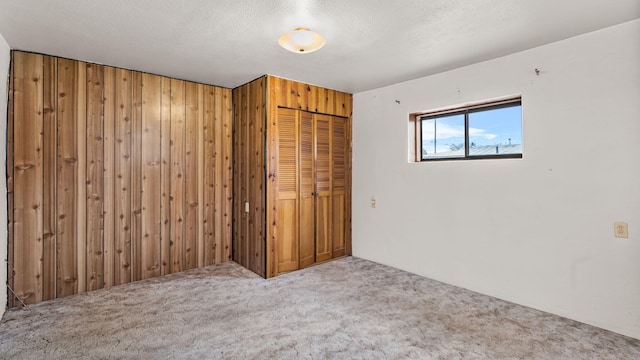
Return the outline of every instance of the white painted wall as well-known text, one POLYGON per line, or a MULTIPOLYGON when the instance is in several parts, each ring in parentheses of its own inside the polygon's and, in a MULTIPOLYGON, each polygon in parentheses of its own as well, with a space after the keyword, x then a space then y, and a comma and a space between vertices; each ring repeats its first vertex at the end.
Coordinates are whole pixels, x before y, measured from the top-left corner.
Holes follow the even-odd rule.
POLYGON ((2 317, 6 308, 7 298, 7 291, 5 285, 7 281, 7 245, 8 234, 7 221, 6 171, 5 163, 6 159, 6 142, 7 114, 8 86, 7 81, 9 72, 10 54, 10 47, 0 33, 0 145, 0 236, 0 286, 3 286, 0 290, 0 317, 2 317))
POLYGON ((640 19, 627 23, 505 57, 354 95, 353 141, 353 255, 358 256, 482 293, 553 313, 640 339, 640 19), (479 101, 521 93, 523 106, 524 156, 520 159, 412 163, 408 161, 409 113, 479 101), (613 237, 613 221, 629 222, 629 239, 613 237), (370 208, 370 196, 376 196, 377 208, 370 208), (533 70, 537 68, 542 71, 538 77, 533 70))

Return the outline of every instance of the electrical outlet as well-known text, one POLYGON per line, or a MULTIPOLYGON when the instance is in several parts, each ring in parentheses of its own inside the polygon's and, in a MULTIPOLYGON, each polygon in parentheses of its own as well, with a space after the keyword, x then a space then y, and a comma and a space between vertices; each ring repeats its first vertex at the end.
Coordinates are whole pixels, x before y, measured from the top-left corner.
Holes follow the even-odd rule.
POLYGON ((622 238, 628 238, 628 224, 625 222, 615 222, 614 225, 614 233, 615 237, 622 238))

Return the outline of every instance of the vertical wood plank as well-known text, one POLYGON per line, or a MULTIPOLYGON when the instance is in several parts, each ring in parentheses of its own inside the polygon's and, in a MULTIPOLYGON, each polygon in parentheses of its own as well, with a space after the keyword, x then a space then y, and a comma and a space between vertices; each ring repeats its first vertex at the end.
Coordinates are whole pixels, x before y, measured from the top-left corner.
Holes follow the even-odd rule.
POLYGON ((347 108, 348 116, 345 126, 346 149, 345 162, 346 172, 345 195, 345 251, 347 255, 352 255, 352 178, 352 103, 352 98, 349 94, 347 101, 347 108))
POLYGON ((170 192, 171 228, 171 235, 170 248, 171 254, 171 272, 178 272, 184 270, 184 188, 185 178, 184 174, 185 126, 185 85, 184 81, 178 80, 171 80, 171 187, 170 192))
MULTIPOLYGON (((15 242, 14 227, 14 156, 15 152, 14 131, 14 109, 15 103, 14 99, 15 85, 17 79, 15 71, 16 51, 11 51, 10 71, 10 77, 8 98, 7 139, 7 151, 6 168, 7 176, 8 234, 7 261, 8 261, 7 284, 11 289, 15 289, 14 282, 15 276, 14 255, 15 242)), ((9 308, 16 306, 16 298, 10 291, 8 294, 7 305, 9 308)))
MULTIPOLYGON (((223 196, 224 192, 223 172, 224 164, 224 124, 227 119, 224 110, 224 90, 221 88, 216 88, 216 111, 214 135, 215 155, 215 211, 214 209, 215 219, 216 257, 216 263, 227 261, 224 257, 225 250, 224 246, 225 242, 223 238, 224 231, 223 226, 224 200, 223 196)), ((233 180, 233 198, 235 199, 233 213, 233 244, 228 244, 230 248, 233 248, 233 259, 237 260, 235 253, 237 249, 238 231, 238 212, 239 208, 237 195, 238 189, 237 184, 238 178, 237 173, 239 164, 234 167, 233 180)), ((234 158, 239 162, 237 123, 233 123, 234 131, 234 158)), ((239 94, 240 88, 233 89, 233 99, 237 98, 236 94, 239 94)), ((237 114, 237 107, 239 106, 234 100, 234 114, 237 114)))
POLYGON ((196 135, 197 173, 197 196, 196 201, 198 205, 196 214, 197 234, 197 267, 203 267, 205 262, 205 257, 204 224, 205 221, 204 216, 204 185, 205 181, 204 164, 204 119, 205 113, 204 98, 205 86, 202 84, 197 84, 197 110, 196 135))
POLYGON ((43 228, 43 301, 56 298, 56 241, 57 237, 56 220, 56 166, 57 141, 56 143, 57 121, 57 59, 50 56, 44 56, 43 81, 44 86, 43 107, 43 228))
POLYGON ((171 232, 171 224, 170 220, 171 212, 170 205, 171 183, 171 79, 162 77, 161 121, 161 191, 162 195, 161 200, 161 273, 162 275, 171 273, 171 250, 170 246, 171 232))
POLYGON ((326 113, 329 114, 334 114, 336 113, 336 109, 335 105, 336 101, 336 91, 331 90, 327 90, 326 93, 326 113))
POLYGON ((239 210, 241 223, 240 230, 240 240, 241 244, 239 247, 241 261, 248 269, 249 265, 249 249, 251 241, 248 234, 249 230, 248 218, 245 207, 248 200, 248 182, 249 176, 248 169, 250 160, 249 143, 248 137, 249 129, 249 112, 248 110, 250 98, 250 88, 247 84, 242 90, 241 97, 241 112, 240 147, 240 151, 243 155, 244 159, 240 166, 240 171, 239 175, 241 183, 239 200, 243 208, 239 210))
POLYGON ((265 188, 264 159, 264 135, 265 111, 264 102, 265 94, 264 79, 262 78, 252 82, 251 103, 251 116, 253 119, 253 126, 251 140, 251 179, 250 196, 252 205, 250 222, 251 226, 254 230, 251 237, 253 245, 251 256, 253 260, 251 268, 254 272, 264 276, 264 245, 265 227, 264 192, 265 188))
POLYGON ((42 301, 43 292, 42 281, 43 230, 42 217, 43 195, 42 137, 43 125, 43 55, 15 53, 14 82, 14 98, 15 104, 14 115, 19 121, 14 122, 14 138, 20 140, 14 144, 14 174, 15 178, 14 189, 14 264, 15 273, 14 280, 14 290, 25 303, 36 303, 42 301))
POLYGON ((198 176, 198 119, 198 103, 197 84, 188 81, 185 85, 186 116, 185 167, 185 251, 185 269, 191 269, 197 267, 198 235, 198 176))
POLYGON ((253 82, 246 87, 246 100, 243 109, 245 119, 243 138, 245 144, 244 149, 247 159, 244 164, 244 177, 243 181, 244 189, 244 200, 249 203, 249 212, 246 211, 243 213, 245 226, 245 231, 244 257, 248 268, 250 269, 254 266, 252 254, 257 240, 254 235, 255 231, 252 221, 251 212, 251 207, 255 205, 252 202, 252 188, 254 181, 252 178, 252 163, 254 158, 253 153, 253 145, 254 122, 252 107, 253 103, 253 82))
POLYGON ((132 90, 132 134, 131 143, 131 206, 132 210, 131 229, 131 258, 130 263, 132 267, 132 281, 136 281, 142 279, 142 258, 141 254, 142 250, 142 168, 143 164, 142 157, 142 95, 142 73, 133 71, 132 76, 133 81, 132 90))
POLYGON ((104 70, 102 66, 93 64, 87 64, 87 92, 86 161, 87 174, 86 181, 86 241, 86 290, 90 291, 102 288, 104 272, 103 253, 103 205, 104 193, 103 189, 104 171, 103 162, 104 158, 103 127, 103 104, 104 70))
MULTIPOLYGON (((240 265, 244 266, 240 261, 238 251, 240 242, 239 233, 241 224, 240 217, 240 195, 239 197, 240 189, 240 175, 241 162, 245 161, 243 154, 240 151, 240 124, 241 120, 240 111, 240 99, 243 86, 233 89, 233 107, 234 111, 233 134, 234 163, 233 170, 234 175, 233 186, 233 194, 234 202, 232 222, 233 226, 232 252, 233 260, 240 265)), ((222 124, 217 122, 216 133, 216 141, 219 147, 220 155, 222 157, 222 124)), ((222 185, 222 166, 217 166, 220 172, 218 178, 218 172, 216 175, 217 183, 222 185)), ((222 203, 217 195, 217 206, 222 203)), ((222 164, 222 160, 218 159, 218 164, 222 164)), ((219 217, 221 223, 223 218, 219 217)), ((223 212, 216 210, 221 214, 223 212)))
POLYGON ((77 143, 78 166, 77 195, 75 199, 78 213, 78 220, 76 223, 77 247, 78 267, 77 271, 78 277, 77 288, 77 292, 81 293, 86 291, 87 279, 87 260, 86 256, 87 240, 86 233, 87 217, 87 190, 86 186, 87 176, 86 148, 87 144, 87 96, 86 63, 82 62, 77 62, 76 82, 77 84, 77 99, 75 111, 77 115, 77 127, 76 131, 77 143))
POLYGON ((132 102, 133 90, 132 71, 116 68, 115 89, 116 102, 115 135, 116 139, 115 156, 116 182, 114 192, 114 196, 116 200, 116 233, 114 263, 114 279, 113 284, 117 285, 131 282, 131 237, 132 215, 131 181, 132 167, 131 157, 132 133, 132 119, 133 107, 132 102))
POLYGON ((57 210, 58 215, 57 268, 57 298, 77 293, 78 271, 77 245, 78 239, 76 225, 80 220, 76 200, 79 186, 78 167, 77 125, 78 121, 76 109, 79 96, 76 78, 78 63, 71 60, 58 59, 58 86, 57 100, 58 104, 57 143, 57 210))
POLYGON ((116 255, 115 251, 116 227, 115 185, 116 183, 115 152, 116 144, 115 138, 116 98, 116 69, 112 67, 104 67, 104 89, 103 93, 104 109, 103 125, 104 129, 104 163, 103 218, 103 227, 104 225, 103 237, 104 249, 103 254, 104 272, 103 281, 106 288, 113 286, 115 269, 114 267, 116 255))
POLYGON ((310 86, 309 103, 309 111, 314 112, 318 112, 318 106, 319 88, 316 86, 310 86))
POLYGON ((299 109, 307 111, 309 111, 309 97, 310 89, 309 85, 302 83, 298 83, 297 90, 299 109))
POLYGON ((142 132, 141 136, 142 152, 142 170, 141 189, 142 213, 141 262, 142 279, 159 276, 161 272, 160 261, 161 215, 161 173, 160 169, 161 137, 161 77, 144 73, 142 77, 142 132))
POLYGON ((268 152, 269 156, 268 161, 268 178, 266 187, 267 195, 267 238, 266 243, 267 247, 266 252, 266 277, 269 278, 278 275, 278 256, 277 211, 278 207, 277 196, 277 181, 276 174, 278 161, 276 148, 278 148, 277 133, 277 110, 280 92, 278 79, 268 75, 267 80, 267 121, 268 125, 267 136, 268 152))
POLYGON ((233 107, 231 89, 223 89, 223 110, 224 123, 223 128, 224 134, 223 138, 224 144, 223 183, 224 181, 224 210, 223 214, 224 224, 224 236, 223 234, 225 256, 224 261, 231 261, 232 217, 232 186, 233 178, 232 157, 233 151, 232 147, 233 143, 232 135, 233 135, 232 123, 233 115, 232 116, 233 107))
POLYGON ((215 236, 215 172, 216 168, 215 157, 215 136, 214 132, 215 128, 216 108, 216 88, 212 86, 204 86, 204 115, 202 132, 203 138, 203 203, 203 216, 202 220, 203 226, 204 254, 204 265, 211 265, 216 263, 216 252, 218 248, 215 236))
MULTIPOLYGON (((233 117, 238 120, 234 122, 236 138, 234 147, 239 158, 234 167, 235 173, 233 190, 236 207, 234 210, 234 221, 236 222, 233 249, 235 261, 243 266, 248 267, 246 252, 246 248, 247 238, 246 234, 247 230, 247 222, 245 213, 246 191, 246 166, 248 154, 246 149, 247 115, 247 84, 238 89, 238 95, 236 98, 239 103, 235 106, 236 115, 233 117)), ((224 137, 222 137, 222 142, 224 145, 224 137)))

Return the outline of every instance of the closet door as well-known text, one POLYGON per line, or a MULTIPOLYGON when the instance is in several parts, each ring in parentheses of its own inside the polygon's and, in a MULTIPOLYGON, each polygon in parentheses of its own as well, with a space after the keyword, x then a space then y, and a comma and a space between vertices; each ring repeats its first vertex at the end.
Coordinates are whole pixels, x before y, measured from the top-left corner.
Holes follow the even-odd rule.
POLYGON ((300 174, 300 200, 299 207, 300 225, 299 223, 300 268, 306 267, 315 263, 315 182, 313 117, 311 113, 305 112, 301 112, 300 121, 300 136, 299 140, 300 146, 299 156, 300 174))
POLYGON ((317 114, 313 116, 314 118, 315 142, 316 200, 315 218, 316 222, 316 262, 321 262, 331 259, 332 255, 332 228, 331 224, 332 220, 331 201, 332 177, 331 156, 331 117, 327 115, 321 115, 317 114))
POLYGON ((346 118, 332 117, 331 141, 332 145, 331 151, 332 163, 332 194, 331 198, 332 210, 332 236, 333 250, 332 257, 337 257, 342 256, 346 253, 345 226, 346 219, 345 214, 346 174, 346 156, 347 152, 346 129, 346 118))
POLYGON ((299 171, 298 160, 298 123, 299 111, 287 109, 278 109, 277 123, 278 153, 277 184, 277 231, 278 241, 277 245, 278 259, 278 272, 284 272, 298 269, 298 175, 299 171))

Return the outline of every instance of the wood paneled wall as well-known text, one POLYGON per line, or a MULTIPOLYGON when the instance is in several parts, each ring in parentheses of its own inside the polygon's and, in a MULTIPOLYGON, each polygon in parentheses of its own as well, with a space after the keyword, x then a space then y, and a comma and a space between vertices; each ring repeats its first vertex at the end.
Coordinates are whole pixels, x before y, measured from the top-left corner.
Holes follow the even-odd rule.
POLYGON ((234 108, 234 202, 233 259, 239 264, 264 277, 265 273, 265 221, 266 217, 265 200, 265 142, 266 110, 266 87, 267 77, 262 77, 233 90, 234 108))
MULTIPOLYGON (((234 89, 234 179, 234 260, 240 264, 265 277, 272 277, 278 274, 277 264, 276 203, 276 179, 273 170, 277 165, 276 153, 277 141, 275 122, 278 108, 282 107, 351 118, 353 95, 268 75, 234 89), (249 202, 249 213, 245 212, 245 202, 249 202)), ((351 254, 351 215, 350 192, 346 195, 347 203, 347 253, 351 254)), ((351 183, 351 164, 349 160, 348 169, 348 189, 351 183)), ((350 137, 351 131, 350 126, 347 130, 349 135, 348 142, 350 150, 350 137)))
MULTIPOLYGON (((232 176, 232 90, 128 70, 37 54, 14 51, 12 55, 8 133, 9 256, 9 286, 28 304, 231 260, 232 176)), ((16 305, 16 298, 10 294, 10 306, 16 305)))

